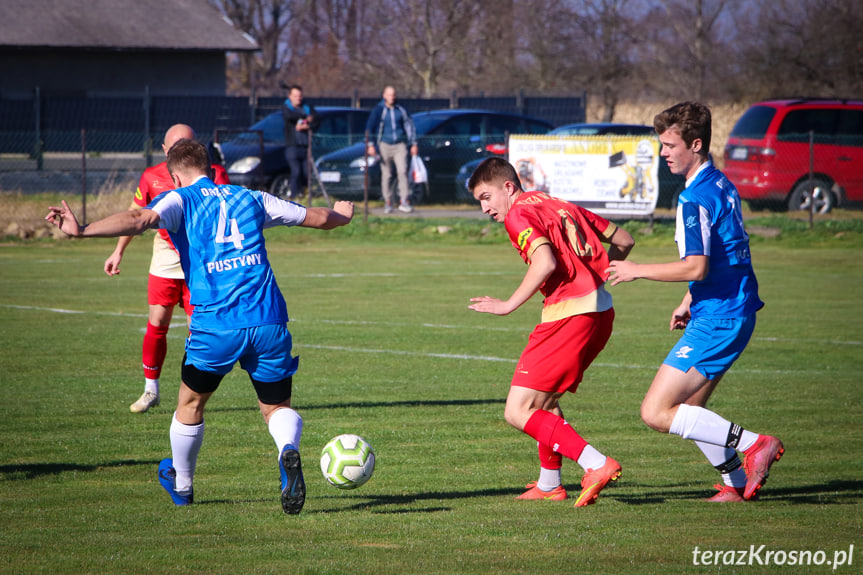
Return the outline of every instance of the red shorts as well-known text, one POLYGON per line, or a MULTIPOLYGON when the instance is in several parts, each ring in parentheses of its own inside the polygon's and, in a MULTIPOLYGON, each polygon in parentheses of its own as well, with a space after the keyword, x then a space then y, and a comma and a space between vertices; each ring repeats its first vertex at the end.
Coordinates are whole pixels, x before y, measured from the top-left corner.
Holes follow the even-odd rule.
POLYGON ((614 317, 614 309, 572 316, 555 321, 542 323, 537 326, 530 336, 529 341, 519 360, 512 381, 512 386, 526 387, 533 390, 554 393, 575 392, 583 377, 584 372, 604 348, 611 335, 614 317))
POLYGON ((190 294, 186 282, 182 279, 174 279, 161 277, 150 274, 148 281, 148 305, 158 305, 166 307, 172 307, 179 305, 183 308, 187 315, 191 316, 194 307, 190 304, 190 294))

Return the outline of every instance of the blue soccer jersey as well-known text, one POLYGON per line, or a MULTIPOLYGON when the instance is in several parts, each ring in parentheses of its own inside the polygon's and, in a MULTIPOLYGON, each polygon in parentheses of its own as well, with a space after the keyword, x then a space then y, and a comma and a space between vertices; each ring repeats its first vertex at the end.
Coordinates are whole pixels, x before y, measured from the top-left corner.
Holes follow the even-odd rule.
POLYGON ((220 330, 245 328, 286 322, 288 318, 286 306, 269 263, 262 229, 278 225, 299 225, 305 220, 306 210, 303 206, 280 200, 268 194, 232 185, 217 185, 203 176, 190 186, 163 193, 146 206, 160 214, 160 228, 167 230, 180 255, 181 262, 194 307, 191 323, 192 330, 220 330))
POLYGON ((691 255, 708 255, 709 268, 707 276, 703 280, 690 282, 689 287, 692 297, 691 312, 692 316, 724 318, 743 317, 760 309, 763 305, 758 296, 758 287, 751 261, 748 236, 744 229, 739 196, 735 186, 710 162, 704 164, 681 193, 677 210, 675 238, 681 259, 691 255))

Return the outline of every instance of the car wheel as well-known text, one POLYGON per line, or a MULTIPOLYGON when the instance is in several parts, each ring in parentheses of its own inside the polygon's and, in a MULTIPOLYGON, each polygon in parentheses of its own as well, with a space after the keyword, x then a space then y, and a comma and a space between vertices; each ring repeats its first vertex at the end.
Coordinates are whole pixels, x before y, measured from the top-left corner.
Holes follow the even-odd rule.
POLYGON ((809 212, 810 208, 810 202, 814 202, 814 212, 820 214, 827 214, 834 206, 835 202, 835 198, 833 194, 830 190, 831 186, 826 180, 820 179, 815 179, 810 183, 808 180, 800 183, 796 186, 789 197, 788 206, 790 211, 804 210, 809 212))
POLYGON ((291 194, 289 176, 288 174, 280 174, 274 178, 269 187, 269 193, 281 199, 288 200, 293 199, 291 194))

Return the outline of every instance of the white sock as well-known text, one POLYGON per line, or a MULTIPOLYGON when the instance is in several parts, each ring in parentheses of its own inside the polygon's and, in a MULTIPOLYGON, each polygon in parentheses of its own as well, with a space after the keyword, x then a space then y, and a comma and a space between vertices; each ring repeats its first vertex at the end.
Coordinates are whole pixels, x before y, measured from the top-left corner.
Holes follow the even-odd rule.
POLYGON ((537 482, 537 487, 543 491, 551 491, 562 485, 561 476, 561 469, 549 469, 541 467, 539 478, 537 482))
POLYGON ((684 404, 680 404, 670 427, 669 433, 679 435, 685 439, 691 439, 723 447, 727 444, 732 423, 706 408, 684 404))
MULTIPOLYGON (((732 448, 719 446, 698 441, 694 442, 704 454, 710 463, 716 468, 735 458, 738 458, 737 462, 739 463, 739 457, 736 450, 732 448)), ((741 465, 732 471, 727 473, 721 473, 724 484, 733 487, 745 487, 747 481, 745 473, 741 465)))
POLYGON ((724 447, 728 446, 732 431, 736 432, 738 440, 734 448, 740 451, 744 451, 750 448, 758 439, 758 434, 748 431, 705 408, 684 404, 680 404, 670 427, 669 433, 676 434, 686 439, 690 439, 724 447))
POLYGON ((740 451, 745 451, 754 445, 758 438, 759 434, 745 430, 742 430, 739 442, 737 448, 740 451))
POLYGON ((583 450, 581 454, 578 458, 577 463, 586 471, 590 469, 598 469, 605 465, 607 459, 605 455, 596 450, 592 445, 588 444, 583 450))
POLYGON ((145 378, 145 392, 150 392, 156 395, 159 395, 159 379, 155 379, 145 378))
POLYGON ((203 441, 205 425, 203 421, 197 425, 186 425, 177 421, 175 412, 170 429, 170 438, 172 450, 173 466, 176 472, 176 478, 175 487, 177 492, 181 494, 191 493, 197 458, 203 441))
POLYGON ((299 450, 302 431, 303 421, 299 414, 294 410, 290 408, 280 408, 271 414, 268 425, 270 433, 276 443, 279 454, 286 445, 291 445, 299 450))

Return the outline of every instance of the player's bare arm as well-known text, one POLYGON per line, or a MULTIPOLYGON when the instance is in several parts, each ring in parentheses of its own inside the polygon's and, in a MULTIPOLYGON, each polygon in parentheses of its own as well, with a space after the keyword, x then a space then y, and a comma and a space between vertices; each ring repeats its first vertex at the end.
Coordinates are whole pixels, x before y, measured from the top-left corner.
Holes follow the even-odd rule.
POLYGON ((640 264, 629 261, 611 261, 606 271, 610 274, 611 285, 614 286, 620 283, 633 281, 639 279, 668 282, 697 281, 705 278, 709 270, 708 256, 698 255, 691 255, 682 260, 667 263, 649 264, 640 264))
MULTIPOLYGON (((106 260, 104 266, 104 270, 107 275, 112 276, 121 273, 120 266, 125 250, 131 242, 134 236, 120 236, 114 251, 106 260)), ((134 210, 142 209, 143 208, 133 201, 129 209, 134 210)))
POLYGON ((544 244, 537 248, 531 256, 529 268, 522 282, 509 299, 505 301, 487 296, 471 298, 472 305, 468 308, 475 311, 497 315, 506 315, 517 309, 537 292, 556 268, 557 261, 550 245, 544 244))
POLYGON ((160 220, 160 215, 152 210, 143 209, 126 211, 118 213, 84 226, 79 225, 78 220, 64 199, 61 207, 49 207, 49 214, 45 217, 46 221, 52 223, 69 236, 78 237, 113 237, 139 235, 148 229, 156 228, 160 220))
POLYGON ((614 261, 624 260, 628 256, 635 244, 634 238, 624 229, 617 227, 616 229, 608 239, 609 246, 608 253, 609 260, 614 261))
POLYGON ((346 225, 351 222, 354 212, 354 203, 347 201, 337 201, 332 209, 328 208, 307 208, 306 216, 300 227, 305 227, 327 230, 346 225))

